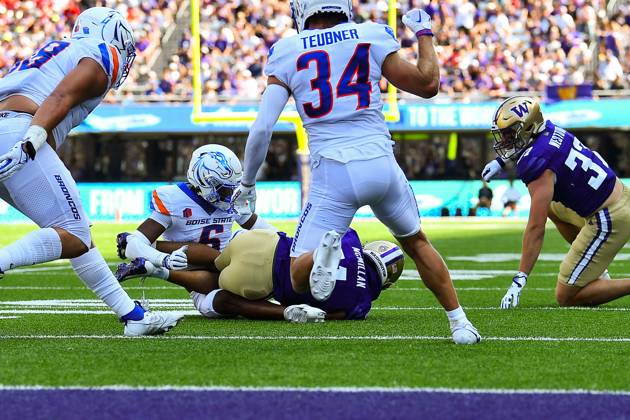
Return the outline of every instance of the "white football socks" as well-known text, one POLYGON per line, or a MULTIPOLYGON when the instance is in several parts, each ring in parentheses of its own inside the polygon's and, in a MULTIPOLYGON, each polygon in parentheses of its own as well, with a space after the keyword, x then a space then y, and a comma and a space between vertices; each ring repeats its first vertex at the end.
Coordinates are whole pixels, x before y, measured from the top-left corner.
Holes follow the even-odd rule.
POLYGON ((17 241, 1 249, 0 250, 0 270, 5 271, 18 267, 43 263, 56 260, 60 258, 62 250, 62 246, 60 238, 57 232, 51 228, 44 228, 30 233, 17 241))
POLYGON ((467 318, 465 313, 462 307, 460 305, 459 307, 455 309, 450 311, 446 311, 447 316, 449 320, 451 327, 456 324, 467 321, 467 318))
POLYGON ((120 317, 127 315, 135 308, 135 304, 121 286, 114 276, 101 254, 97 248, 92 248, 86 253, 76 258, 70 260, 73 268, 76 273, 86 286, 90 289, 102 300, 120 317))

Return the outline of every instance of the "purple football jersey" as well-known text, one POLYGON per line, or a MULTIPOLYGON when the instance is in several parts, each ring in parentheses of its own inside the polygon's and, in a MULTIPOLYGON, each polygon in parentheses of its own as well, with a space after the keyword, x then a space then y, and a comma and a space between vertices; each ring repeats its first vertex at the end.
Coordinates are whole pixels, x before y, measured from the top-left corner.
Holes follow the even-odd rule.
POLYGON ((381 290, 381 281, 376 269, 372 267, 371 262, 363 256, 363 249, 357 233, 352 229, 348 229, 341 241, 342 249, 344 256, 339 265, 339 273, 334 290, 330 298, 323 302, 316 301, 310 293, 299 294, 293 291, 290 276, 290 250, 292 239, 283 233, 279 233, 280 239, 275 252, 273 271, 273 288, 274 298, 284 305, 307 304, 321 309, 327 312, 345 311, 347 319, 364 319, 370 311, 372 301, 378 298, 381 290))
POLYGON ((574 135, 546 120, 545 130, 538 135, 534 142, 523 154, 517 162, 517 176, 526 184, 538 179, 547 168, 556 174, 553 201, 557 201, 576 212, 583 217, 589 216, 602 205, 612 192, 616 181, 616 175, 600 155, 583 145, 574 135))

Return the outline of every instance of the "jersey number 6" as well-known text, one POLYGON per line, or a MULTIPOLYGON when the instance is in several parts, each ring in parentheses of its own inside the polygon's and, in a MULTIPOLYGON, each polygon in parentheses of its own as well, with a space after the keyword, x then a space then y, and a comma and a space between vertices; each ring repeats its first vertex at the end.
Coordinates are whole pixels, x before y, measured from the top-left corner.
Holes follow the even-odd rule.
POLYGON ((224 232, 224 226, 220 224, 216 224, 214 225, 209 225, 204 227, 202 231, 198 243, 209 245, 213 248, 219 251, 221 250, 221 243, 220 238, 214 236, 224 232))
MULTIPOLYGON (((336 94, 337 98, 353 95, 357 95, 357 110, 369 107, 372 87, 369 77, 370 73, 370 43, 361 43, 356 46, 354 53, 345 68, 336 86, 336 94)), ((323 50, 318 50, 302 54, 297 60, 297 71, 309 69, 311 62, 315 62, 316 77, 311 80, 311 89, 319 92, 319 105, 315 106, 312 102, 304 103, 303 108, 307 116, 311 118, 321 118, 330 113, 333 107, 333 89, 330 81, 331 75, 331 67, 330 58, 327 52, 323 50)))

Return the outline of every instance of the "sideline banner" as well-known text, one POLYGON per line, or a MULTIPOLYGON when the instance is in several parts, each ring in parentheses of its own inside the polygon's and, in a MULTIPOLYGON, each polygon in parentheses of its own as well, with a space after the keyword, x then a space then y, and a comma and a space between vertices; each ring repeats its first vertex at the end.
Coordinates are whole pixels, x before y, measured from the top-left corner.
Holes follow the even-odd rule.
MULTIPOLYGON (((78 184, 84 208, 92 222, 138 222, 147 218, 150 213, 149 204, 152 190, 165 183, 123 183, 117 184, 97 183, 93 184, 78 184)), ((482 181, 453 181, 410 181, 422 217, 438 217, 446 213, 451 216, 460 215, 467 216, 470 209, 475 207, 478 201, 478 193, 482 185, 482 181)), ((288 182, 257 182, 257 213, 266 219, 296 219, 301 213, 301 192, 300 183, 296 181, 288 182)), ((507 180, 494 180, 489 185, 493 192, 493 199, 490 209, 479 208, 476 216, 501 216, 508 197, 516 198, 516 210, 509 212, 509 216, 527 217, 529 213, 530 199, 527 189, 520 180, 513 183, 514 191, 508 192, 510 185, 507 180)), ((0 199, 0 223, 28 222, 27 218, 0 199)), ((367 205, 357 212, 356 218, 370 218, 375 217, 367 205)), ((625 185, 630 185, 630 179, 623 179, 625 185)))
MULTIPOLYGON (((136 104, 124 105, 102 104, 93 111, 79 127, 72 131, 76 133, 112 133, 119 132, 142 133, 197 133, 202 132, 225 133, 246 133, 253 122, 219 122, 196 124, 191 121, 192 106, 187 104, 136 104)), ((499 102, 459 103, 444 104, 440 103, 419 102, 399 105, 401 117, 399 122, 388 124, 390 131, 489 131, 493 115, 499 102)), ((630 126, 626 111, 630 108, 630 99, 603 99, 597 100, 574 100, 543 104, 542 108, 546 118, 565 128, 626 128, 630 126)), ((258 111, 257 105, 246 106, 242 105, 204 107, 204 111, 215 112, 258 111)), ((292 124, 280 122, 273 128, 277 132, 294 132, 292 124)))

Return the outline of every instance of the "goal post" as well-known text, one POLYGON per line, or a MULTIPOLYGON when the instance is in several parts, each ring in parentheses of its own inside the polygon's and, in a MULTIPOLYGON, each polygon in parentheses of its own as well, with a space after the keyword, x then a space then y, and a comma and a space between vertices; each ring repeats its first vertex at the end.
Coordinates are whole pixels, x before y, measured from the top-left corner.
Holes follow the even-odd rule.
MULTIPOLYGON (((201 0, 191 0, 190 4, 191 10, 191 34, 192 62, 193 106, 191 118, 192 122, 199 124, 217 122, 253 122, 257 116, 257 112, 209 112, 203 110, 203 98, 201 74, 200 15, 200 8, 201 0)), ((308 144, 308 136, 297 111, 285 110, 280 116, 279 120, 293 125, 296 133, 298 159, 303 201, 308 194, 307 190, 310 183, 310 168, 308 144)), ((386 106, 383 113, 386 121, 391 122, 397 122, 400 118, 397 89, 392 85, 388 85, 386 106)), ((396 0, 388 0, 388 23, 396 34, 397 28, 397 17, 396 0)))

